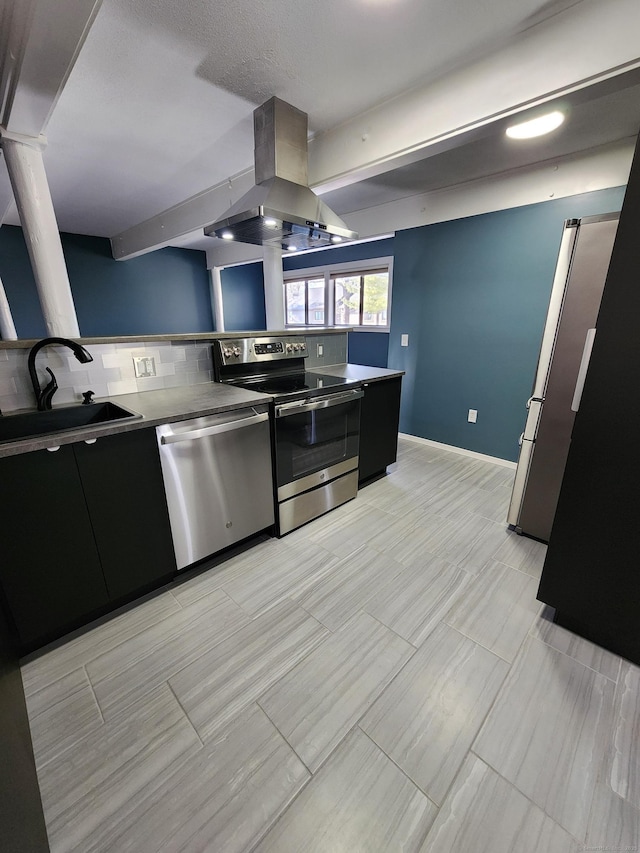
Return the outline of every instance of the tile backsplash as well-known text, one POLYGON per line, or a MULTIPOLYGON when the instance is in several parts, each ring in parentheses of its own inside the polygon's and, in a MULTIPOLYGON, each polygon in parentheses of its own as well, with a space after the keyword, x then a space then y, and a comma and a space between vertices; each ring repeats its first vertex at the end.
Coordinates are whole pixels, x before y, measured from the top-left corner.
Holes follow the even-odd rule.
MULTIPOLYGON (((155 341, 106 344, 87 344, 86 348, 93 357, 93 362, 80 364, 66 347, 51 346, 41 350, 37 357, 36 365, 41 384, 45 386, 49 378, 45 370, 48 365, 54 373, 59 387, 54 398, 54 405, 67 404, 82 400, 82 393, 91 389, 98 398, 162 388, 167 388, 209 382, 213 379, 210 341, 155 341), (133 359, 137 356, 154 358, 156 375, 152 377, 136 378, 133 359)), ((6 349, 0 351, 0 411, 5 412, 35 407, 35 398, 27 367, 28 349, 6 349)))
MULTIPOLYGON (((46 347, 38 353, 36 364, 41 384, 46 385, 48 381, 47 366, 54 372, 59 387, 54 398, 54 405, 68 404, 81 401, 83 391, 92 390, 98 398, 158 389, 205 383, 213 381, 211 340, 182 341, 166 341, 87 344, 86 348, 93 357, 93 361, 86 364, 79 363, 68 348, 55 346, 46 347), (135 378, 134 357, 154 358, 156 376, 135 378)), ((0 411, 5 413, 21 409, 34 409, 36 404, 27 366, 28 349, 0 349, 0 411)), ((308 367, 345 363, 347 355, 347 333, 343 334, 306 335, 309 354, 307 361, 308 367), (323 347, 323 355, 318 357, 318 343, 323 347)))

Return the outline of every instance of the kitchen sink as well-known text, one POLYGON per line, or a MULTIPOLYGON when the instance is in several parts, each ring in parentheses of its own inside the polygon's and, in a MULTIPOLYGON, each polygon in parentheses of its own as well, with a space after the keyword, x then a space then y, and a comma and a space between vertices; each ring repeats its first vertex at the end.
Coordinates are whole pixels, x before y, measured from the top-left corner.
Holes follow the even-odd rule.
POLYGON ((138 419, 142 416, 116 404, 107 402, 56 408, 48 411, 35 411, 0 417, 0 442, 16 440, 32 437, 38 437, 53 433, 117 421, 138 419))

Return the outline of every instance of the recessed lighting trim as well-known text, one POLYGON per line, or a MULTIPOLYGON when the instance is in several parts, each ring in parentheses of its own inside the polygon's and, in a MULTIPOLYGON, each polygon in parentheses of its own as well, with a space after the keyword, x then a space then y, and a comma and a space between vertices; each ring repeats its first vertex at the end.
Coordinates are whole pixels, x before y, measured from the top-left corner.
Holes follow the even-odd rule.
POLYGON ((528 139, 543 135, 551 132, 560 126, 564 121, 565 117, 563 113, 559 111, 552 112, 524 122, 511 126, 506 129, 506 135, 511 138, 516 139, 528 139))

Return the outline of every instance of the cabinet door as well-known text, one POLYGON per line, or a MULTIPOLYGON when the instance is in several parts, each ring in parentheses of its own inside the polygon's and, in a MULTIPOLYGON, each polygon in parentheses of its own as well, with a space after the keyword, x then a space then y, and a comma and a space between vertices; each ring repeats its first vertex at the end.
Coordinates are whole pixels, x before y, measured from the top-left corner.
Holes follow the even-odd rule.
POLYGON ((88 508, 110 598, 118 600, 172 578, 176 568, 155 432, 151 429, 142 429, 99 438, 94 444, 79 443, 74 446, 88 508))
POLYGON ((0 476, 4 497, 0 521, 0 535, 2 558, 0 576, 4 594, 24 649, 31 647, 78 624, 94 611, 108 603, 108 596, 72 446, 64 446, 55 452, 39 451, 0 459, 0 476))
POLYGON ((0 601, 0 754, 2 758, 2 771, 0 775, 0 825, 2 829, 2 853, 49 853, 49 848, 33 753, 29 723, 17 653, 14 649, 7 618, 0 601))
POLYGON ((367 384, 361 407, 360 443, 359 456, 359 482, 381 473, 396 460, 400 408, 401 376, 367 384))

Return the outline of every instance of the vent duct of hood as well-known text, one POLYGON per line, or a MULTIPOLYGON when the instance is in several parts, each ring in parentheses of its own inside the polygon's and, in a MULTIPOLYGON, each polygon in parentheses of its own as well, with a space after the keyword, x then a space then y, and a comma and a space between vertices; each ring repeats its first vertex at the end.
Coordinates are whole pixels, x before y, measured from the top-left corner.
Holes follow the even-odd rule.
POLYGON ((327 246, 357 238, 357 233, 352 231, 308 186, 307 167, 307 144, 308 116, 275 96, 254 111, 255 176, 256 185, 232 206, 221 219, 204 229, 204 234, 245 243, 279 246, 287 250, 298 250, 327 246))

